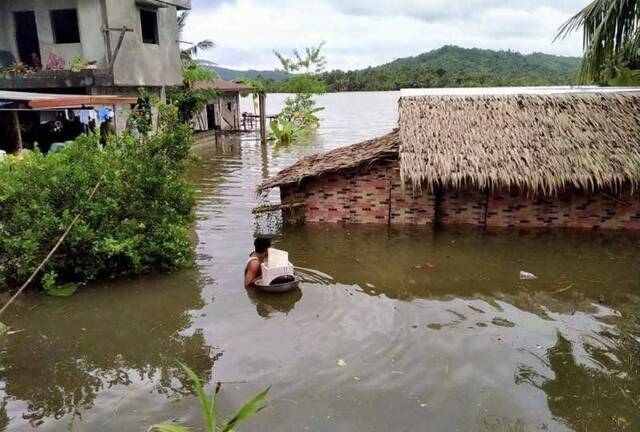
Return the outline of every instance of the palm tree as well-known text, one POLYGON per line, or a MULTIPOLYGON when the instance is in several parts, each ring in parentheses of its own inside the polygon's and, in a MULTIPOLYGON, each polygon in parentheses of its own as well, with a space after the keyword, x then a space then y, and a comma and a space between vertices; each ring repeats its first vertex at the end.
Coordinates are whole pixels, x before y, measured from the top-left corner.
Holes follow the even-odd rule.
MULTIPOLYGON (((193 57, 196 56, 199 50, 206 50, 211 49, 215 47, 215 43, 209 39, 205 39, 196 43, 188 43, 192 46, 181 50, 181 58, 185 64, 195 64, 193 57)), ((178 31, 178 36, 179 42, 186 43, 182 38, 183 33, 186 26, 186 22, 189 15, 189 11, 185 11, 178 15, 177 21, 178 31)))
POLYGON ((556 39, 561 38, 581 28, 584 32, 583 41, 584 58, 580 70, 580 80, 597 80, 600 76, 603 66, 615 59, 620 59, 625 62, 631 63, 635 61, 640 53, 640 0, 595 0, 562 25, 559 30, 556 39))

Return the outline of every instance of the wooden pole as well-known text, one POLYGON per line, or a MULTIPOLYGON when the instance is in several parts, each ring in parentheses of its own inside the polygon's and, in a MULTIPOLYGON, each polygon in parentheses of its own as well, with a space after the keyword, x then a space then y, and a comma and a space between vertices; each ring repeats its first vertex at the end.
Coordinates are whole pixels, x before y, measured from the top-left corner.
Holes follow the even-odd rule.
POLYGON ((18 111, 14 110, 8 111, 0 111, 0 148, 11 154, 19 153, 23 148, 18 111))
POLYGON ((12 120, 14 140, 15 144, 13 153, 18 154, 22 151, 23 147, 19 117, 18 110, 11 112, 12 116, 12 120))
POLYGON ((263 93, 259 93, 259 100, 260 122, 260 132, 261 144, 266 144, 267 139, 266 138, 266 95, 263 93))

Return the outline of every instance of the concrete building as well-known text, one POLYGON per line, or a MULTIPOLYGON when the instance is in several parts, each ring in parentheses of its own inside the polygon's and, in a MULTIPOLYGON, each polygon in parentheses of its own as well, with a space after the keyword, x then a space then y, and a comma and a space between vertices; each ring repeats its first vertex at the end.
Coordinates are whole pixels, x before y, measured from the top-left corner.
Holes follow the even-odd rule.
POLYGON ((430 225, 467 224, 481 227, 640 229, 640 89, 556 88, 506 89, 440 89, 405 91, 400 100, 399 128, 385 136, 305 158, 263 183, 258 190, 280 187, 281 205, 263 207, 265 211, 282 209, 286 221, 430 225))
POLYGON ((136 95, 139 87, 144 87, 161 97, 163 87, 183 84, 177 26, 177 11, 190 9, 191 0, 1 0, 0 5, 0 66, 5 68, 0 75, 0 89, 83 94, 105 94, 136 95), (33 69, 28 73, 12 70, 11 65, 19 61, 33 69), (71 70, 77 58, 82 66, 71 70))

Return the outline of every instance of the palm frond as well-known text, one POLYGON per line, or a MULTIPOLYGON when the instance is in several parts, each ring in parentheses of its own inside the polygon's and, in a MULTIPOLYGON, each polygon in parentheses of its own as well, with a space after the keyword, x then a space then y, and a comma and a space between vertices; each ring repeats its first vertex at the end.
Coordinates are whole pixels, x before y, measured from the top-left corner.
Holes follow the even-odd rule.
POLYGON ((563 24, 559 29, 555 39, 563 38, 581 28, 583 29, 583 41, 584 57, 581 67, 579 77, 582 81, 597 79, 602 66, 608 59, 624 52, 628 58, 635 58, 640 48, 640 0, 595 0, 563 24))

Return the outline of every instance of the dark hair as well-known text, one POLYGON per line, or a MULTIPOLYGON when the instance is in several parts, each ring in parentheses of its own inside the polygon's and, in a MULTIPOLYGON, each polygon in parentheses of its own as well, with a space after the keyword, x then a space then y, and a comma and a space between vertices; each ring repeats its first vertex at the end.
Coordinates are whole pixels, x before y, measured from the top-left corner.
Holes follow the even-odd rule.
POLYGON ((259 237, 254 240, 254 244, 255 252, 259 253, 263 253, 267 251, 267 249, 271 247, 271 239, 264 237, 259 237))

